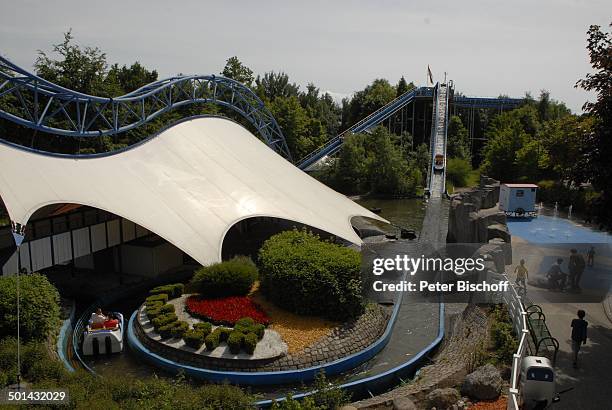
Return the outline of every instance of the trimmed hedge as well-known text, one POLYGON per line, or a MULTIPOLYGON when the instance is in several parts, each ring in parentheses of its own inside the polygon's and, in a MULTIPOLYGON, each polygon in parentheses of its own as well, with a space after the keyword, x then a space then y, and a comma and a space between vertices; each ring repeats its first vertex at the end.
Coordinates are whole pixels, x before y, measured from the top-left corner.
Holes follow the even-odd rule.
POLYGON ((177 321, 171 331, 171 336, 174 338, 182 338, 189 329, 189 325, 187 322, 183 321, 177 321))
POLYGON ((232 333, 233 329, 221 326, 217 327, 214 331, 219 333, 219 338, 220 342, 226 342, 228 339, 230 334, 232 333))
POLYGON ((149 296, 145 299, 145 303, 149 304, 150 303, 157 301, 162 301, 160 302, 166 303, 168 300, 168 295, 164 293, 160 294, 157 294, 149 296))
POLYGON ((159 327, 158 332, 162 338, 163 339, 167 339, 172 337, 172 333, 174 329, 178 324, 178 322, 174 321, 159 327))
POLYGON ((247 257, 236 257, 231 260, 203 267, 195 272, 191 282, 201 295, 207 297, 245 296, 249 293, 254 283, 258 278, 258 270, 255 264, 247 257))
POLYGON ((243 346, 245 350, 248 354, 253 354, 259 339, 258 335, 254 333, 249 333, 243 336, 243 346))
POLYGON ((151 320, 152 323, 157 332, 161 327, 171 323, 177 321, 177 317, 175 313, 168 313, 166 314, 160 315, 151 320))
POLYGON ((204 342, 205 338, 204 334, 200 331, 193 329, 189 329, 184 333, 183 339, 186 345, 195 349, 199 349, 204 342))
POLYGON ((242 347, 243 340, 245 336, 242 332, 236 331, 232 331, 229 335, 227 341, 227 343, 229 347, 231 353, 236 354, 240 353, 240 351, 242 347))
POLYGON ((160 307, 164 305, 164 302, 160 300, 154 300, 156 301, 145 302, 145 305, 147 309, 162 308, 160 307))
POLYGON ((150 295, 167 294, 169 299, 177 298, 181 296, 184 290, 184 284, 180 283, 171 284, 159 286, 152 289, 149 292, 150 295))
POLYGON ((220 343, 220 333, 215 331, 213 331, 213 332, 207 335, 204 340, 207 350, 211 351, 218 347, 220 343))
POLYGON ((247 334, 252 333, 256 334, 258 339, 262 339, 265 331, 265 325, 256 323, 253 319, 249 317, 244 317, 246 318, 239 319, 233 329, 242 333, 246 335, 247 334))
POLYGON ((148 317, 152 322, 156 317, 170 313, 175 313, 175 306, 171 304, 160 305, 155 305, 152 309, 147 306, 146 311, 148 317))
POLYGON ((212 332, 212 324, 208 322, 200 322, 193 324, 193 328, 196 330, 203 332, 205 336, 206 336, 212 332))
POLYGON ((279 306, 295 313, 321 316, 334 320, 344 320, 355 317, 363 312, 364 306, 362 298, 363 285, 361 278, 361 255, 356 250, 321 240, 318 236, 304 230, 300 231, 294 229, 274 235, 264 243, 259 252, 259 258, 261 289, 270 300, 279 306))
MULTIPOLYGON (((36 340, 45 340, 53 332, 57 330, 60 322, 59 294, 57 290, 48 280, 46 276, 35 273, 27 275, 20 275, 20 289, 21 309, 20 332, 23 341, 36 340)), ((16 334, 17 326, 17 316, 16 312, 17 298, 17 275, 0 276, 0 338, 16 334)))

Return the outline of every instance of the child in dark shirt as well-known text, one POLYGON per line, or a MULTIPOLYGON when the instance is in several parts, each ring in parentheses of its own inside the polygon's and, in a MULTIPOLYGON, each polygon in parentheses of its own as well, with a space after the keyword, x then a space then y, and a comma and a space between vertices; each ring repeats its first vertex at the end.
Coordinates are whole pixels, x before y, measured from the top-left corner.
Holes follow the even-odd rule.
POLYGON ((588 322, 584 320, 585 314, 585 310, 578 310, 577 314, 578 318, 572 320, 571 324, 572 330, 571 336, 572 342, 572 349, 574 356, 573 366, 577 369, 578 354, 580 350, 581 344, 586 344, 587 334, 587 330, 588 322))

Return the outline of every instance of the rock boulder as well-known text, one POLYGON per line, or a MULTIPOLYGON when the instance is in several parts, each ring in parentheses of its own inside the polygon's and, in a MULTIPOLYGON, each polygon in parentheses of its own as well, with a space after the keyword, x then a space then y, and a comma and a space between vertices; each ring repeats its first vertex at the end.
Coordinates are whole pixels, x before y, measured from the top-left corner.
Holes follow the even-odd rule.
POLYGON ((493 400, 498 398, 502 389, 502 379, 499 371, 492 364, 488 364, 478 368, 467 376, 462 386, 462 393, 475 400, 493 400))
POLYGON ((461 397, 459 393, 456 389, 452 388, 444 388, 440 389, 436 389, 430 392, 427 396, 428 407, 434 407, 437 409, 446 409, 450 408, 459 401, 461 397))

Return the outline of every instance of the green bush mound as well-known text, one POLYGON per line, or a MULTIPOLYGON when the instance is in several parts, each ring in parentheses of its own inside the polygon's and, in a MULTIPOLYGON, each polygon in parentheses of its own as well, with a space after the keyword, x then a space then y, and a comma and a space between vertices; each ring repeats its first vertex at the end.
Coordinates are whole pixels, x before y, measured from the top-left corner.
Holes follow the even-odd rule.
POLYGON ((203 267, 195 272, 191 282, 193 286, 202 296, 209 297, 243 296, 248 294, 254 283, 258 278, 258 269, 249 257, 236 257, 230 260, 203 267))
MULTIPOLYGON (((24 341, 35 340, 43 340, 58 329, 60 321, 59 294, 57 290, 48 280, 46 276, 35 273, 20 276, 20 289, 21 309, 20 332, 24 341)), ((17 275, 0 276, 0 338, 15 335, 17 327, 16 305, 17 301, 17 275)))
POLYGON ((200 322, 193 324, 193 328, 200 331, 204 333, 205 337, 206 336, 212 332, 212 324, 208 322, 200 322))
POLYGON ((349 248, 321 240, 318 236, 306 231, 293 230, 280 233, 273 236, 265 242, 259 252, 259 258, 261 289, 270 300, 279 306, 295 313, 321 316, 334 320, 344 320, 355 317, 363 312, 364 306, 362 298, 361 259, 359 252, 349 248))
POLYGON ((174 328, 178 323, 179 322, 172 322, 167 324, 160 327, 159 326, 158 332, 162 338, 163 339, 167 339, 172 337, 172 332, 174 328))
POLYGON ((226 327, 220 326, 215 329, 214 332, 218 332, 219 334, 219 338, 220 342, 226 342, 233 329, 226 327))
POLYGON ((152 309, 157 307, 161 307, 166 304, 165 303, 163 300, 150 300, 149 302, 145 301, 145 306, 152 309))
POLYGON ((203 332, 195 329, 188 329, 183 336, 183 339, 186 345, 195 349, 199 349, 204 342, 205 336, 203 332))
POLYGON ((177 321, 177 317, 175 313, 167 313, 158 316, 151 320, 151 322, 157 332, 163 326, 177 321))
POLYGON ((184 284, 180 283, 171 284, 159 286, 152 289, 149 292, 150 295, 155 295, 164 294, 168 295, 168 299, 171 299, 179 297, 183 294, 184 288, 184 284))
POLYGON ((211 333, 206 336, 205 341, 206 346, 208 350, 213 350, 218 347, 220 343, 226 342, 228 339, 230 334, 232 333, 233 329, 221 326, 215 328, 211 333))
POLYGON ((253 333, 257 335, 258 340, 262 339, 264 335, 265 330, 265 326, 262 324, 256 323, 253 319, 249 317, 245 317, 238 320, 234 326, 234 330, 246 334, 253 333))
POLYGON ((243 341, 245 337, 244 333, 237 331, 232 331, 229 335, 227 341, 227 343, 229 347, 231 353, 236 354, 240 353, 242 347, 243 341))
POLYGON ((206 346, 207 350, 211 351, 218 347, 220 343, 220 333, 218 332, 213 331, 205 337, 204 342, 206 346))
POLYGON ((164 293, 160 294, 157 294, 149 296, 145 299, 145 303, 148 305, 149 303, 153 303, 157 301, 160 301, 165 304, 168 300, 168 295, 164 293))
POLYGON ((244 350, 249 354, 253 354, 255 350, 257 344, 260 338, 257 334, 253 333, 246 333, 248 334, 244 335, 243 342, 244 350))
POLYGON ((177 321, 171 332, 172 337, 177 338, 182 338, 189 329, 189 325, 187 322, 183 321, 177 321))

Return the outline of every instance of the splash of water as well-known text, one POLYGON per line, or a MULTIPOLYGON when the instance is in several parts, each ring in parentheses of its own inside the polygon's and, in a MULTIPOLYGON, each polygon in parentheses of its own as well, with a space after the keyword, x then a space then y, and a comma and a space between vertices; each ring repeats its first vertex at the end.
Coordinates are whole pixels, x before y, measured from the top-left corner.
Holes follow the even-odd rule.
POLYGON ((568 219, 571 219, 572 217, 572 211, 573 205, 570 204, 568 212, 568 219))
POLYGON ((554 209, 554 211, 553 216, 556 217, 558 216, 558 202, 555 202, 554 209))

